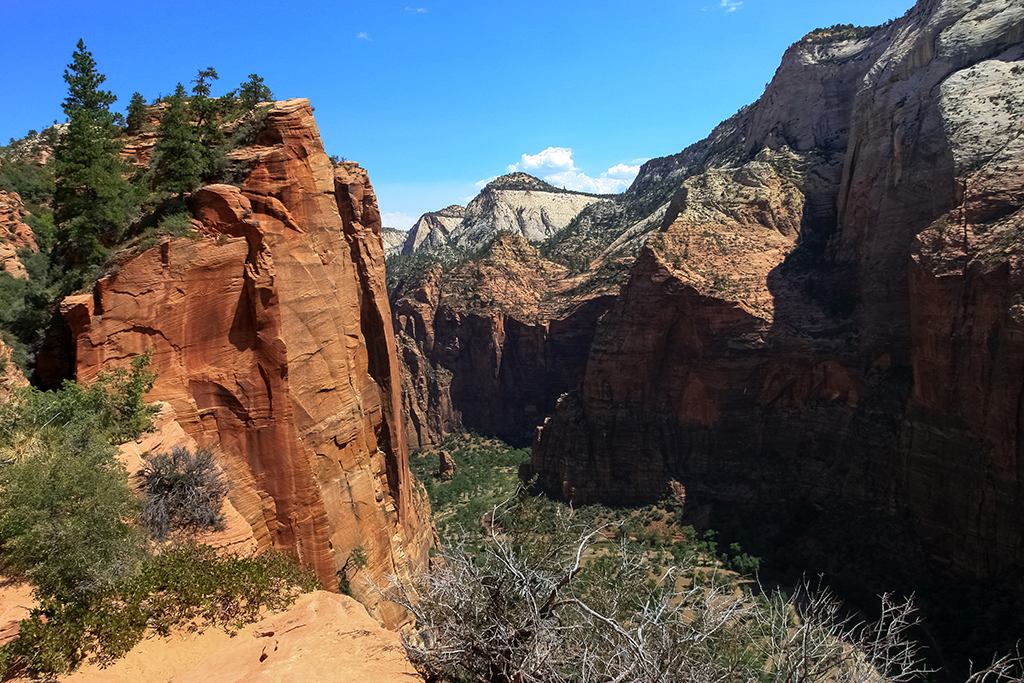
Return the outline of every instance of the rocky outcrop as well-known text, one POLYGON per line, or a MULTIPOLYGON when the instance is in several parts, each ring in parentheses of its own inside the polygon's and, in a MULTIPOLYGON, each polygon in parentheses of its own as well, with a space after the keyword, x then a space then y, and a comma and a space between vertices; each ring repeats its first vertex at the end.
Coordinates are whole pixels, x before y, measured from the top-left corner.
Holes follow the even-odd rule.
POLYGON ((465 213, 465 208, 457 205, 451 205, 436 212, 429 212, 421 216, 409 231, 402 249, 401 253, 410 254, 421 249, 429 250, 439 248, 446 244, 450 235, 461 226, 465 213))
POLYGON ((0 272, 6 272, 17 278, 27 278, 28 274, 18 255, 19 250, 27 249, 37 253, 38 249, 31 228, 24 222, 24 218, 28 215, 21 198, 17 193, 0 191, 0 272))
POLYGON ((382 239, 386 258, 387 257, 401 253, 403 247, 408 235, 407 231, 394 228, 382 227, 382 239))
POLYGON ((28 382, 20 369, 15 363, 13 357, 13 350, 0 339, 0 403, 4 402, 15 389, 28 386, 28 382))
POLYGON ((422 249, 437 250, 447 246, 463 250, 476 250, 486 245, 495 235, 506 232, 518 234, 531 241, 544 240, 564 229, 584 208, 603 200, 599 196, 562 190, 525 173, 517 172, 493 179, 466 207, 450 206, 438 212, 424 214, 410 231, 402 253, 409 254, 422 249))
POLYGON ((717 129, 711 138, 674 157, 645 164, 631 193, 678 182, 659 234, 647 241, 616 304, 598 328, 581 387, 562 398, 535 446, 528 474, 538 474, 555 492, 576 502, 649 502, 683 486, 688 506, 745 512, 745 524, 780 518, 786 508, 860 517, 846 544, 885 547, 891 560, 920 573, 926 565, 957 577, 999 581, 1024 599, 1024 516, 1022 367, 1019 232, 1024 193, 1024 152, 1019 124, 1024 108, 1024 7, 1009 1, 923 0, 901 19, 848 39, 802 41, 790 48, 765 96, 717 129))
POLYGON ((401 416, 400 383, 384 279, 380 216, 366 172, 350 161, 333 168, 324 150, 307 100, 276 102, 252 146, 232 152, 232 159, 250 169, 243 186, 209 185, 192 194, 192 211, 202 226, 202 239, 172 238, 147 251, 121 254, 90 295, 68 298, 61 307, 75 337, 78 381, 88 382, 100 371, 151 348, 159 377, 149 397, 172 405, 183 428, 199 445, 215 449, 231 482, 230 501, 251 527, 257 546, 286 548, 315 567, 326 587, 336 588, 339 576, 348 580, 355 594, 391 624, 403 617, 371 591, 364 579, 382 581, 385 574, 406 574, 424 566, 432 537, 426 503, 413 493, 401 416), (369 560, 365 569, 350 561, 356 548, 369 560))
POLYGON ((500 236, 482 258, 443 274, 437 266, 419 279, 406 281, 395 293, 393 306, 395 327, 404 364, 403 391, 409 442, 417 447, 435 444, 445 435, 463 429, 473 429, 518 444, 529 444, 538 423, 551 413, 559 396, 578 384, 597 323, 614 298, 610 289, 546 260, 520 236, 500 236))

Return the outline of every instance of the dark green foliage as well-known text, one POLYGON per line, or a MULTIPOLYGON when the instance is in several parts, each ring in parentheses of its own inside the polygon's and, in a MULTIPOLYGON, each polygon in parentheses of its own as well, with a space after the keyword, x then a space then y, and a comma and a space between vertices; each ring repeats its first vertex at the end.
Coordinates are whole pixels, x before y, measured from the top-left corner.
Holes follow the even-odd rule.
POLYGON ((228 491, 227 483, 211 452, 205 449, 197 449, 194 453, 176 446, 172 451, 151 456, 143 463, 144 497, 142 517, 154 539, 165 541, 174 530, 190 533, 223 528, 224 522, 222 511, 223 501, 228 491))
POLYGON ((194 85, 192 91, 195 96, 205 98, 209 98, 211 93, 210 82, 215 80, 219 80, 219 76, 213 66, 206 69, 200 70, 196 78, 192 82, 194 85))
POLYGON ((255 112, 259 103, 273 101, 274 96, 270 89, 264 83, 264 79, 256 74, 250 74, 247 81, 239 85, 238 93, 241 105, 245 112, 255 112))
POLYGON ((388 257, 385 262, 386 285, 390 296, 394 294, 400 283, 404 281, 411 283, 418 283, 428 271, 435 266, 445 269, 446 264, 442 255, 431 251, 422 250, 409 254, 398 254, 388 257))
POLYGON ((109 108, 117 99, 111 92, 98 89, 106 78, 96 71, 96 63, 80 40, 72 61, 64 75, 70 91, 62 106, 70 121, 54 151, 54 167, 57 180, 53 200, 58 231, 60 260, 66 269, 84 270, 88 266, 100 264, 110 248, 120 241, 138 206, 137 192, 124 177, 130 170, 119 156, 121 145, 116 117, 109 108))
POLYGON ((0 149, 0 158, 2 162, 0 169, 0 190, 11 192, 17 192, 21 198, 29 207, 42 205, 50 201, 54 192, 55 184, 52 166, 48 165, 41 166, 31 163, 26 159, 15 156, 10 147, 0 149))
POLYGON ((269 552, 254 557, 218 556, 213 548, 191 542, 167 549, 146 563, 136 584, 128 586, 131 593, 151 596, 146 607, 150 612, 149 620, 158 632, 167 633, 175 626, 195 619, 227 628, 239 628, 258 619, 262 609, 283 609, 294 601, 296 587, 306 592, 322 588, 312 568, 299 566, 292 557, 280 552, 269 552))
MULTIPOLYGON (((157 557, 147 555, 138 504, 112 443, 137 436, 152 412, 142 404, 142 396, 152 385, 154 375, 148 371, 149 354, 134 358, 130 368, 102 374, 88 390, 67 381, 60 391, 20 390, 0 408, 0 561, 7 571, 29 579, 41 606, 22 622, 19 638, 0 649, 0 674, 57 675, 74 669, 88 656, 106 663, 128 651, 150 626, 165 634, 174 626, 211 624, 233 629, 258 617, 261 609, 278 609, 290 603, 297 591, 320 588, 313 572, 274 552, 257 558, 217 557, 213 548, 191 545, 167 548, 157 557)), ((224 485, 208 459, 200 455, 182 466, 183 457, 161 471, 165 479, 176 479, 170 498, 186 489, 206 498, 209 505, 179 500, 171 503, 172 514, 201 512, 183 525, 204 525, 216 500, 223 500, 224 485)))
MULTIPOLYGON (((6 334, 5 339, 22 357, 36 346, 54 313, 52 303, 56 289, 51 280, 49 260, 45 252, 34 253, 26 250, 19 255, 29 275, 28 279, 16 278, 5 272, 0 273, 0 329, 6 334)), ((18 362, 23 372, 28 372, 27 362, 18 362)))
POLYGON ((158 190, 179 194, 189 192, 199 186, 204 170, 204 160, 197 129, 190 120, 190 112, 184 88, 179 82, 174 93, 168 100, 169 106, 162 116, 158 136, 151 163, 155 169, 158 190))
POLYGON ((146 108, 145 98, 138 92, 134 92, 130 100, 127 110, 127 114, 125 119, 127 128, 129 132, 135 132, 140 131, 145 120, 146 108))
POLYGON ((4 463, 0 466, 0 555, 8 568, 29 578, 39 599, 69 604, 83 603, 130 575, 142 555, 136 519, 137 501, 127 484, 127 474, 100 426, 94 407, 94 395, 66 388, 59 392, 24 391, 14 400, 3 406, 0 445, 4 463))
POLYGON ((152 418, 157 409, 153 406, 147 406, 144 401, 144 397, 151 389, 157 377, 156 373, 149 370, 152 358, 152 347, 143 354, 134 357, 131 362, 129 368, 119 367, 107 372, 100 373, 89 391, 97 393, 100 397, 101 413, 107 419, 102 423, 114 444, 135 440, 143 433, 153 429, 152 418))
POLYGON ((189 117, 193 123, 201 161, 201 174, 203 178, 216 176, 222 169, 223 162, 222 155, 218 149, 224 143, 224 133, 222 129, 222 120, 233 113, 235 102, 233 92, 219 98, 210 98, 212 81, 219 80, 219 76, 213 66, 200 71, 194 81, 193 96, 188 103, 189 117))

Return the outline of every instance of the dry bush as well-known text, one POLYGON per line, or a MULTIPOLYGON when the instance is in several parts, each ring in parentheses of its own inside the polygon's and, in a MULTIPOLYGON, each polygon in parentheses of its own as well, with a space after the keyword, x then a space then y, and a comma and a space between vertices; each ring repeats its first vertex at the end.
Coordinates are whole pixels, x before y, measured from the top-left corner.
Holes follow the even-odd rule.
MULTIPOLYGON (((458 544, 435 558, 432 567, 407 584, 393 579, 384 594, 416 615, 416 628, 403 639, 409 656, 429 681, 550 682, 718 682, 843 683, 916 680, 929 673, 907 631, 917 622, 912 603, 882 596, 882 617, 873 624, 847 617, 839 600, 827 591, 801 587, 790 599, 778 593, 756 597, 734 589, 682 580, 689 567, 673 567, 655 580, 648 561, 626 543, 612 548, 601 532, 578 523, 570 509, 558 512, 553 531, 537 519, 539 505, 524 497, 495 509, 489 542, 477 549, 458 544)), ((971 683, 998 683, 1008 678, 985 678, 978 673, 971 683)), ((1017 658, 1002 665, 1005 672, 1020 662, 1017 658)))

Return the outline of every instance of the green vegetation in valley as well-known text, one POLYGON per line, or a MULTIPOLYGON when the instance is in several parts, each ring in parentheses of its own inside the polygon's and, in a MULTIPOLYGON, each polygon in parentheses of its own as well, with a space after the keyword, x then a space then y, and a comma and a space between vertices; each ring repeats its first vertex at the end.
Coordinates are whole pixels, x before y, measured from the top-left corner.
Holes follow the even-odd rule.
MULTIPOLYGON (((410 457, 410 467, 416 479, 424 485, 431 503, 436 527, 444 543, 466 542, 476 548, 487 535, 487 521, 496 507, 515 497, 521 486, 518 474, 520 465, 529 461, 529 449, 514 449, 498 440, 471 434, 452 434, 435 448, 415 450, 410 457), (447 453, 455 465, 455 472, 448 477, 441 474, 441 453, 447 453)), ((748 554, 736 543, 721 548, 714 531, 697 532, 692 526, 682 524, 682 507, 670 498, 658 503, 639 508, 612 508, 597 504, 580 507, 574 513, 576 521, 593 529, 604 528, 599 546, 610 547, 626 540, 648 554, 654 567, 698 558, 699 572, 718 573, 718 581, 724 583, 735 582, 741 575, 752 576, 760 569, 760 560, 748 554)), ((559 515, 565 515, 569 506, 542 496, 532 496, 532 508, 538 517, 535 530, 539 534, 550 533, 559 515)))
POLYGON ((471 434, 455 434, 447 437, 438 447, 427 450, 416 450, 410 457, 410 468, 415 478, 423 484, 430 499, 436 525, 442 537, 465 532, 476 537, 483 534, 481 520, 495 505, 513 496, 518 486, 518 467, 529 460, 529 449, 513 449, 500 441, 471 434), (443 451, 454 461, 455 471, 449 480, 440 475, 440 455, 443 451))

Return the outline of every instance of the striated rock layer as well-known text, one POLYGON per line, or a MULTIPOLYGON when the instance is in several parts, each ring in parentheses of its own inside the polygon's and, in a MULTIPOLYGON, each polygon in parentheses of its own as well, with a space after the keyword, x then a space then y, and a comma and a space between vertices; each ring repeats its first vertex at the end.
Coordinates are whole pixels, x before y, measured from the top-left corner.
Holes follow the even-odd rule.
POLYGON ((192 195, 193 214, 202 225, 203 237, 170 239, 142 253, 124 254, 91 294, 67 299, 61 307, 76 339, 78 381, 88 382, 103 368, 122 363, 151 347, 159 377, 149 398, 171 404, 183 429, 200 445, 215 449, 231 481, 230 501, 250 526, 258 547, 284 547, 315 567, 326 587, 334 590, 340 577, 348 580, 354 593, 392 624, 402 616, 372 593, 365 579, 381 582, 386 573, 404 574, 425 565, 432 537, 426 503, 413 494, 401 417, 400 382, 385 286, 380 216, 367 173, 351 161, 332 169, 307 100, 291 100, 275 104, 254 144, 231 154, 250 171, 241 188, 224 185, 206 186, 192 195))
POLYGON ((689 509, 746 511, 746 521, 777 518, 786 507, 858 518, 841 543, 874 544, 908 567, 923 559, 953 576, 995 580, 1024 594, 1024 350, 1021 209, 1024 204, 1024 144, 1019 130, 1024 108, 1024 6, 1009 0, 923 0, 903 17, 866 35, 799 42, 790 49, 765 95, 687 153, 645 164, 634 190, 678 177, 679 185, 659 234, 647 241, 618 300, 597 330, 580 390, 565 395, 541 433, 525 475, 538 474, 551 489, 576 502, 647 503, 664 495, 675 481, 686 488, 689 509), (714 168, 696 168, 710 149, 718 154, 714 168))

